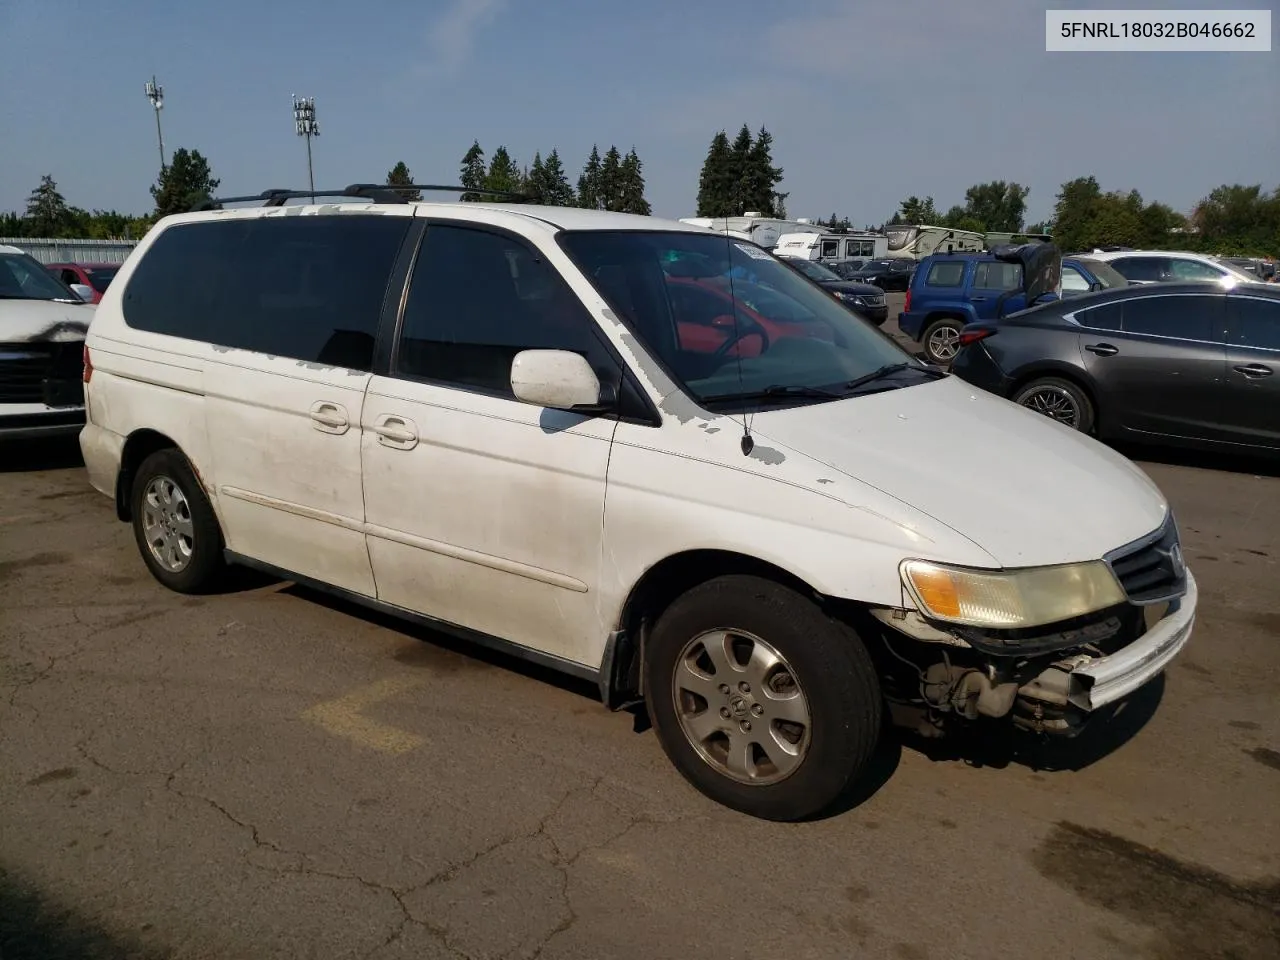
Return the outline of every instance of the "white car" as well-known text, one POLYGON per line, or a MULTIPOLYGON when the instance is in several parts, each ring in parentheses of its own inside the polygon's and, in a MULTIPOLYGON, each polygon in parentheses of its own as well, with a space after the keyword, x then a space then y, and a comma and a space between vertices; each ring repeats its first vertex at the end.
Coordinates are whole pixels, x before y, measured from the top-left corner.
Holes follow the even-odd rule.
POLYGON ((1086 255, 1090 259, 1100 261, 1108 264, 1133 284, 1161 282, 1216 282, 1230 288, 1240 283, 1257 283, 1259 278, 1213 257, 1187 252, 1125 250, 1121 251, 1096 251, 1086 255))
POLYGON ((87 289, 73 291, 51 275, 39 262, 18 247, 0 245, 0 440, 20 440, 61 435, 76 436, 84 425, 82 372, 84 337, 95 307, 85 302, 87 289))
POLYGON ((1198 595, 1166 498, 1134 464, 1085 436, 923 365, 761 248, 682 222, 588 210, 492 203, 401 203, 378 201, 208 210, 164 218, 135 249, 102 299, 87 339, 87 422, 80 441, 91 482, 133 526, 142 558, 158 582, 183 593, 210 590, 229 562, 259 568, 597 682, 607 707, 644 703, 669 759, 696 788, 727 806, 767 819, 799 819, 829 807, 864 773, 887 711, 899 722, 945 727, 986 717, 1063 735, 1158 675, 1189 639, 1198 595))

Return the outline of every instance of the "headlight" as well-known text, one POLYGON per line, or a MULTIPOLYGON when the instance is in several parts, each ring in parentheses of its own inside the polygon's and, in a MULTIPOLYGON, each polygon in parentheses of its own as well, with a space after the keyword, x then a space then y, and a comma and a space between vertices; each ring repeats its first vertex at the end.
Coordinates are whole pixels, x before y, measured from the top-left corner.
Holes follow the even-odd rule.
POLYGON ((1019 629, 1063 621, 1125 602, 1125 594, 1109 567, 1101 561, 1004 571, 989 571, 946 566, 919 560, 906 560, 901 565, 901 577, 924 615, 937 620, 988 628, 1019 629))

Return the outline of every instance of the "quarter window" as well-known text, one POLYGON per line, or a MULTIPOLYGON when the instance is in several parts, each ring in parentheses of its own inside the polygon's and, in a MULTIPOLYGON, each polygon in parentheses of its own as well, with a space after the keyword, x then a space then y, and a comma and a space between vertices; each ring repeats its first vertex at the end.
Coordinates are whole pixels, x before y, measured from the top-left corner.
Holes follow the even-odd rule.
POLYGON ((419 252, 410 287, 394 368, 398 374, 514 399, 509 377, 514 356, 525 349, 558 349, 576 352, 585 357, 603 381, 617 383, 621 373, 601 342, 589 315, 553 266, 544 257, 514 239, 480 229, 431 224, 419 252))
POLYGON ((1206 342, 1222 342, 1221 327, 1222 296, 1147 296, 1123 302, 1123 332, 1206 342))
POLYGON ((371 371, 374 343, 391 270, 411 220, 399 216, 346 214, 327 216, 274 216, 181 224, 165 230, 142 257, 123 295, 125 323, 137 329, 271 355, 364 371, 371 371))
POLYGON ((1152 282, 1157 282, 1165 280, 1168 272, 1168 262, 1162 258, 1150 257, 1123 257, 1111 261, 1112 266, 1129 281, 1152 282))
POLYGON ((1280 301, 1249 297, 1231 297, 1232 324, 1231 343, 1237 346, 1259 348, 1280 351, 1280 301))
POLYGON ((1022 282, 1022 268, 1021 264, 998 261, 979 262, 975 269, 974 287, 978 289, 997 290, 1001 291, 1019 289, 1022 282))

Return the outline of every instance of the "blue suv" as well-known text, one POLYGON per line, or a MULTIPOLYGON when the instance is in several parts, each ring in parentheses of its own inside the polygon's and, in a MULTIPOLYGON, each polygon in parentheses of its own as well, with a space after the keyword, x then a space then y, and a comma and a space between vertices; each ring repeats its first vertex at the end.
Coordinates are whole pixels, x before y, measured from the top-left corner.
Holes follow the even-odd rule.
MULTIPOLYGON (((968 323, 995 320, 1027 307, 1022 263, 999 258, 988 252, 932 255, 923 259, 911 282, 903 309, 898 318, 898 329, 921 345, 928 362, 947 366, 957 353, 960 329, 968 323)), ((1107 288, 1126 281, 1105 264, 1085 258, 1062 259, 1061 296, 1072 296, 1107 288)))

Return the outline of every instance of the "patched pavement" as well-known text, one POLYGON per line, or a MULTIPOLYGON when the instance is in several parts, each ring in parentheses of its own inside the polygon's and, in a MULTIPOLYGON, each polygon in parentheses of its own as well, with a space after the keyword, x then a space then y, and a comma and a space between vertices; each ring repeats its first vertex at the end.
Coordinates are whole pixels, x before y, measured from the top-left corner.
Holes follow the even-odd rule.
POLYGON ((1280 956, 1280 564, 1280 479, 1249 465, 1209 470, 1203 457, 1143 465, 1174 502, 1202 597, 1195 635, 1181 658, 1103 731, 1065 751, 1032 752, 1019 737, 930 750, 887 743, 865 797, 853 808, 819 822, 779 826, 717 808, 682 782, 640 720, 603 710, 590 688, 294 587, 248 577, 229 594, 191 599, 165 591, 146 574, 129 530, 88 484, 72 449, 44 446, 0 451, 0 950, 5 960, 84 957, 619 958, 987 958, 994 950, 1044 950, 1059 958, 1267 958, 1280 956))

